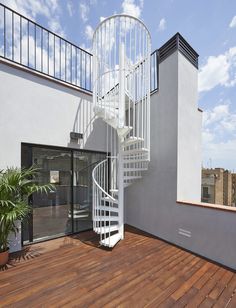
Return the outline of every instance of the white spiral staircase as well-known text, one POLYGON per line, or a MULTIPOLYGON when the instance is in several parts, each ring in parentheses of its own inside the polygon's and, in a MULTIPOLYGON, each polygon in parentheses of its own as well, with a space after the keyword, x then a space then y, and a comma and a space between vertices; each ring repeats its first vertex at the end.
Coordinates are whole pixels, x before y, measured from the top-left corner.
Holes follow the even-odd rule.
POLYGON ((95 116, 105 121, 107 125, 106 141, 107 147, 107 159, 99 163, 93 170, 93 230, 100 235, 100 244, 111 248, 120 240, 124 238, 124 189, 142 177, 143 172, 147 170, 150 159, 150 46, 150 35, 144 24, 136 18, 126 15, 115 15, 103 21, 95 31, 93 41, 93 99, 95 116))

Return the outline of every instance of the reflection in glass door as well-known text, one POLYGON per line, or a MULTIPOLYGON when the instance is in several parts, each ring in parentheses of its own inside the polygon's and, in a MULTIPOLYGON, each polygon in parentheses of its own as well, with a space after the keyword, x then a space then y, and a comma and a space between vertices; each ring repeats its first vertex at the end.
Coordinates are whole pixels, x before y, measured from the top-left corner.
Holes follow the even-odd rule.
POLYGON ((53 237, 70 233, 72 230, 72 226, 70 214, 71 204, 71 152, 51 149, 39 148, 32 148, 32 160, 34 165, 40 169, 39 175, 37 179, 38 183, 41 184, 52 183, 55 187, 55 191, 48 194, 35 194, 33 197, 32 208, 33 206, 33 222, 32 220, 33 241, 36 240, 53 237))
POLYGON ((95 153, 89 152, 75 151, 73 154, 73 202, 74 206, 73 209, 74 232, 78 232, 90 229, 92 228, 92 172, 95 165, 105 158, 104 154, 95 153))

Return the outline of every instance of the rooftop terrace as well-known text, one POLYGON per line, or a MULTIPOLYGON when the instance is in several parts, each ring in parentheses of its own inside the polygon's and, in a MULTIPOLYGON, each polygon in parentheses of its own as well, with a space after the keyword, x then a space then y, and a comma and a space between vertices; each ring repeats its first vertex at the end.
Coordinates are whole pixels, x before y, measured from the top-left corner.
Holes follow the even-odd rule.
POLYGON ((128 226, 126 230, 126 236, 124 241, 119 242, 113 250, 106 250, 99 247, 97 239, 93 231, 85 232, 73 237, 65 237, 54 240, 25 247, 23 252, 19 255, 13 255, 10 264, 0 273, 0 306, 23 307, 70 307, 74 306, 83 307, 91 306, 96 307, 180 307, 186 306, 191 307, 236 307, 236 274, 229 270, 160 240, 148 234, 128 226))

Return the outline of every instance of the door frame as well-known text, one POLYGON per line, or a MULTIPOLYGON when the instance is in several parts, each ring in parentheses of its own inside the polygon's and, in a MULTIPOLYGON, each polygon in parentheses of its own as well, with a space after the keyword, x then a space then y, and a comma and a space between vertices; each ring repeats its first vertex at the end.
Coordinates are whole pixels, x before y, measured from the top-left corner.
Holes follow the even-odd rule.
MULTIPOLYGON (((71 162, 70 167, 71 178, 70 183, 71 183, 70 192, 70 209, 72 214, 71 217, 71 226, 72 224, 71 232, 68 232, 67 234, 51 236, 44 239, 33 240, 33 215, 34 214, 30 213, 28 220, 29 243, 24 243, 23 236, 23 221, 21 224, 21 242, 22 246, 30 245, 35 243, 44 242, 49 240, 79 233, 91 230, 91 228, 81 231, 74 231, 74 178, 73 174, 74 170, 74 152, 90 153, 99 154, 103 154, 107 156, 111 156, 109 152, 101 151, 91 150, 76 148, 57 146, 42 144, 31 143, 21 142, 21 167, 29 167, 33 165, 32 148, 36 147, 37 148, 41 148, 55 150, 67 151, 70 155, 71 162), (27 161, 27 166, 23 165, 23 147, 25 146, 29 148, 29 161, 27 161)), ((32 197, 30 197, 28 201, 32 205, 32 197)), ((110 169, 108 163, 108 169, 110 169)))

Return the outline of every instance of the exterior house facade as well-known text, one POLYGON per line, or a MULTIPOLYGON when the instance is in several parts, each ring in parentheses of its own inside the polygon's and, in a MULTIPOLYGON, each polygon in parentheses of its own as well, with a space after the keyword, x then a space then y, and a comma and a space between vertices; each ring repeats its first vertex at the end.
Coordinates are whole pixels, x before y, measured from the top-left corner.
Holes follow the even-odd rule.
MULTIPOLYGON (((11 251, 21 250, 22 244, 90 229, 92 222, 92 169, 106 157, 110 146, 106 137, 107 125, 102 119, 95 116, 92 99, 90 62, 85 61, 93 56, 55 35, 54 46, 65 46, 59 50, 64 62, 59 62, 59 71, 57 67, 58 63, 55 55, 54 62, 50 65, 51 58, 41 58, 47 65, 45 69, 34 57, 23 63, 21 56, 16 60, 5 45, 0 57, 0 138, 1 142, 0 161, 0 168, 4 169, 8 166, 28 166, 34 164, 40 167, 39 182, 52 182, 57 188, 57 193, 46 196, 35 196, 30 200, 33 210, 31 217, 24 223, 17 237, 12 240, 11 251), (65 56, 66 48, 77 56, 68 62, 65 56), (35 59, 34 67, 30 64, 35 59)), ((201 129, 202 111, 198 109, 197 103, 198 55, 181 35, 178 33, 151 55, 151 68, 150 127, 150 163, 142 178, 124 189, 124 222, 129 224, 200 255, 236 269, 235 251, 236 239, 235 212, 226 210, 201 203, 201 129)), ((40 26, 30 22, 35 27, 37 36, 40 26)), ((38 42, 36 38, 35 53, 36 57, 38 42)), ((49 37, 54 34, 47 32, 49 37)))
POLYGON ((233 176, 230 171, 226 170, 222 168, 217 168, 213 169, 203 169, 202 172, 202 201, 204 202, 218 204, 222 204, 228 206, 232 206, 233 204, 233 181, 232 183, 233 176))
POLYGON ((236 206, 236 173, 232 173, 232 205, 235 206, 236 206))

